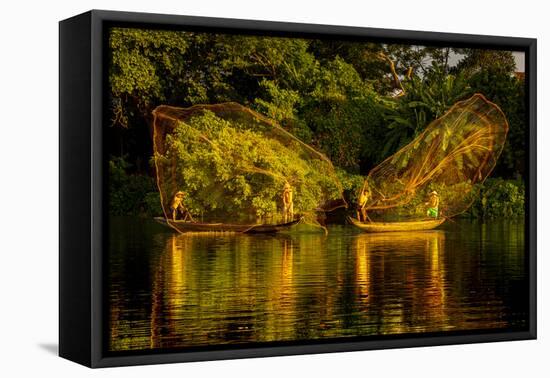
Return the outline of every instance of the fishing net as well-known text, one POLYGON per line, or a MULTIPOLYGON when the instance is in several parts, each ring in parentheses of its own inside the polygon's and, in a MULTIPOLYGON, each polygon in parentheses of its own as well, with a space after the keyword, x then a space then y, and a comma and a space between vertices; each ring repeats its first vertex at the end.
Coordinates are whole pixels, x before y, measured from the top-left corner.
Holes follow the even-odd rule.
POLYGON ((293 136, 273 121, 250 109, 235 103, 224 103, 212 105, 196 105, 186 109, 161 105, 154 110, 154 157, 162 207, 167 219, 172 219, 175 194, 182 192, 184 206, 195 221, 243 224, 276 224, 287 221, 289 206, 284 207, 283 190, 292 190, 292 207, 290 217, 295 219, 299 216, 314 223, 318 212, 329 211, 346 204, 342 195, 342 189, 331 162, 322 154, 293 136))
POLYGON ((364 183, 363 189, 369 197, 365 205, 369 218, 377 218, 385 220, 416 220, 427 219, 430 197, 434 191, 439 199, 439 216, 451 217, 463 212, 470 206, 478 192, 480 185, 493 169, 503 148, 508 130, 507 120, 498 106, 490 102, 480 94, 476 94, 470 98, 457 103, 445 114, 433 122, 417 137, 410 143, 388 158, 370 172, 364 183))

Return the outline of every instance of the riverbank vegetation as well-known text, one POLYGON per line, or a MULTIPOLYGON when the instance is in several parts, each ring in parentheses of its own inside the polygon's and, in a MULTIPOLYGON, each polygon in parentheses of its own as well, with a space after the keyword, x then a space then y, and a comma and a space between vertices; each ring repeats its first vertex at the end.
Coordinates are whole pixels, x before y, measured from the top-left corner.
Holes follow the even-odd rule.
POLYGON ((160 211, 154 168, 150 163, 152 152, 152 109, 162 104, 184 107, 234 101, 271 118, 296 137, 325 154, 335 167, 347 200, 352 203, 364 176, 376 165, 420 134, 430 122, 443 114, 456 102, 479 92, 498 105, 507 116, 510 128, 505 147, 490 179, 483 184, 480 197, 467 214, 474 217, 497 217, 523 214, 526 126, 524 82, 522 75, 517 74, 512 52, 445 48, 344 41, 298 39, 113 28, 108 41, 112 52, 109 72, 110 98, 108 134, 110 210, 113 214, 156 216, 160 211))

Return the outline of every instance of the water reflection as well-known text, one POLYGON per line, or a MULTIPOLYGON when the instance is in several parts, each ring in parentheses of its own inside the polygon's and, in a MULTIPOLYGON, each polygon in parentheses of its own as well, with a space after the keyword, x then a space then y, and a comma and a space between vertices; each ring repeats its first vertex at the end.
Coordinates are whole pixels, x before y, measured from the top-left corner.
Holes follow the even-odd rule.
POLYGON ((508 328, 526 327, 526 302, 511 288, 525 284, 522 230, 520 225, 508 225, 510 234, 469 223, 460 228, 412 233, 364 234, 344 226, 332 227, 328 236, 318 233, 281 234, 276 236, 246 235, 179 235, 162 233, 146 224, 126 220, 113 221, 110 259, 110 350, 173 348, 244 343, 457 330, 508 328))
POLYGON ((446 270, 440 251, 444 250, 445 233, 441 231, 370 234, 362 234, 355 237, 355 247, 357 255, 357 286, 362 296, 370 294, 370 300, 383 303, 378 313, 371 311, 373 322, 379 322, 378 332, 387 333, 422 332, 433 326, 433 322, 445 318, 445 294, 444 290, 446 270), (376 285, 376 282, 396 283, 400 281, 401 285, 376 285), (425 318, 418 322, 419 315, 425 318))

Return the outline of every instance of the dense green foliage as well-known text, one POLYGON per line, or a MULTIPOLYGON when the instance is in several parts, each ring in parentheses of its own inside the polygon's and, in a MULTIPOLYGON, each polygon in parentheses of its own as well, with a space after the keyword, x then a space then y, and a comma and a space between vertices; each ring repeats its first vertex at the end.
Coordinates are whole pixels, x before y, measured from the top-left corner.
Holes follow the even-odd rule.
POLYGON ((343 169, 339 168, 336 171, 337 176, 342 186, 343 190, 344 196, 349 204, 353 204, 357 203, 359 193, 363 185, 365 179, 364 176, 357 174, 352 174, 343 169))
POLYGON ((180 121, 173 134, 168 136, 166 146, 166 153, 157 157, 158 164, 167 164, 167 170, 170 180, 165 181, 174 188, 166 188, 170 194, 180 189, 188 193, 186 207, 194 214, 206 213, 220 220, 231 219, 235 222, 237 215, 252 218, 274 218, 281 210, 281 195, 284 185, 288 182, 292 187, 295 194, 294 211, 300 214, 312 214, 326 202, 341 197, 339 183, 330 162, 313 152, 305 145, 282 130, 266 124, 255 123, 253 118, 245 123, 223 119, 208 110, 201 115, 195 116, 185 122, 180 121), (174 177, 171 172, 176 172, 174 177))
MULTIPOLYGON (((111 126, 109 130, 109 153, 113 156, 125 156, 130 165, 123 168, 134 191, 140 184, 130 182, 137 175, 153 177, 155 173, 146 163, 152 154, 151 131, 151 112, 157 105, 165 104, 183 107, 200 104, 234 101, 256 110, 274 119, 287 130, 324 153, 346 178, 364 174, 416 136, 433 120, 443 114, 454 103, 479 92, 500 106, 509 119, 510 129, 507 143, 493 175, 509 179, 521 179, 525 174, 525 100, 523 80, 514 75, 514 62, 511 52, 469 49, 456 49, 344 41, 299 39, 114 28, 110 34, 111 62, 109 72, 111 91, 111 126)), ((134 204, 125 203, 132 196, 119 194, 113 201, 117 213, 137 212, 147 208, 137 199, 134 204)), ((351 181, 343 181, 349 200, 354 196, 351 181)))
POLYGON ((495 170, 495 174, 507 178, 519 179, 525 176, 526 158, 526 149, 525 145, 526 131, 525 121, 526 117, 525 108, 525 98, 523 82, 512 76, 507 71, 494 67, 475 73, 470 79, 470 84, 473 91, 482 93, 489 99, 499 105, 504 113, 507 117, 509 124, 509 131, 506 144, 500 158, 499 163, 495 170))
POLYGON ((146 175, 130 174, 127 173, 130 167, 123 157, 119 158, 112 158, 109 162, 109 211, 114 215, 129 215, 144 214, 157 216, 162 214, 158 192, 154 179, 146 175))
POLYGON ((523 216, 525 213, 525 184, 520 180, 506 180, 499 178, 493 178, 485 181, 485 183, 481 186, 480 195, 477 197, 465 216, 469 216, 477 218, 508 218, 518 216, 523 216))
POLYGON ((385 143, 379 157, 384 158, 393 153, 400 147, 408 143, 425 129, 427 125, 444 114, 453 104, 473 94, 463 74, 446 74, 442 68, 436 65, 430 68, 423 77, 413 76, 402 84, 406 96, 395 98, 381 98, 379 104, 379 110, 383 117, 387 129, 386 136, 381 138, 385 143))

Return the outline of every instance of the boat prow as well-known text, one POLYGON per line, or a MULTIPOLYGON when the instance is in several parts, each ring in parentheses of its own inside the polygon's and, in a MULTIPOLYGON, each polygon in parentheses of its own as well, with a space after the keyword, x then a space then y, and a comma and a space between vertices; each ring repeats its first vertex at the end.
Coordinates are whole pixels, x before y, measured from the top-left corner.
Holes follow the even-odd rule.
POLYGON ((431 230, 441 225, 447 219, 443 218, 404 222, 361 222, 351 217, 348 217, 348 221, 353 225, 366 232, 376 233, 377 232, 401 232, 412 231, 431 230))
POLYGON ((275 233, 289 228, 299 223, 303 219, 301 217, 289 222, 278 224, 239 224, 217 223, 188 222, 167 220, 162 217, 156 217, 154 220, 181 233, 206 232, 240 233, 275 233))

